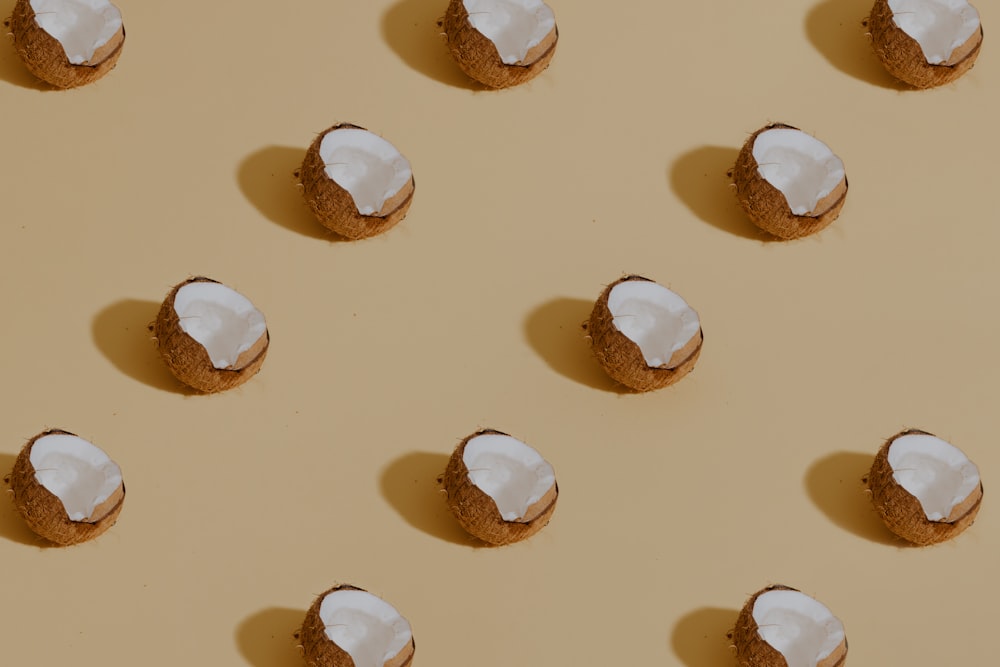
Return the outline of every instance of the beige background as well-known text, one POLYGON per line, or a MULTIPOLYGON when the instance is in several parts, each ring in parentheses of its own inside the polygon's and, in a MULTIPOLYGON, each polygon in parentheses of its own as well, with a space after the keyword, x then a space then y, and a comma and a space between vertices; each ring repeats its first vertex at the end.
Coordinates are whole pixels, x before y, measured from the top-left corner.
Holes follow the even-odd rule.
POLYGON ((475 90, 452 63, 435 27, 445 0, 268 3, 120 0, 129 37, 117 69, 93 87, 69 92, 41 91, 19 63, 9 41, 0 48, 0 197, 0 304, 3 314, 0 469, 8 470, 24 441, 48 426, 71 429, 105 448, 124 469, 129 496, 118 525, 97 541, 70 549, 44 548, 7 503, 0 506, 2 662, 12 664, 300 666, 291 636, 315 595, 338 581, 365 587, 395 604, 414 626, 418 665, 668 665, 722 667, 735 664, 725 636, 747 596, 771 582, 795 586, 821 599, 846 623, 853 665, 987 664, 994 658, 1000 536, 992 489, 999 476, 996 371, 1000 362, 995 165, 1000 147, 996 4, 980 2, 987 41, 975 70, 955 84, 932 92, 901 91, 881 69, 860 27, 869 3, 854 0, 678 3, 553 1, 562 37, 551 69, 526 87, 497 93, 475 90), (592 359, 579 327, 603 286, 627 271, 643 274, 679 291, 702 315, 706 344, 695 373, 675 387, 650 395, 619 394, 592 359), (927 549, 906 548, 881 528, 859 482, 882 440, 909 425, 947 437, 980 465, 988 492, 978 522, 954 542, 927 549), (486 425, 508 431, 538 448, 556 467, 562 496, 551 524, 531 541, 501 549, 477 548, 452 521, 434 481, 460 438, 486 425), (739 212, 725 174, 747 135, 770 120, 795 124, 825 141, 845 160, 852 189, 840 220, 816 237, 790 243, 765 241, 739 212), (164 369, 145 329, 172 284, 202 273, 243 291, 267 316, 273 344, 259 377, 225 396, 189 396, 164 369), (315 134, 339 120, 365 125, 395 143, 413 163, 418 190, 408 218, 387 235, 359 243, 335 241, 310 218, 291 176, 315 134))

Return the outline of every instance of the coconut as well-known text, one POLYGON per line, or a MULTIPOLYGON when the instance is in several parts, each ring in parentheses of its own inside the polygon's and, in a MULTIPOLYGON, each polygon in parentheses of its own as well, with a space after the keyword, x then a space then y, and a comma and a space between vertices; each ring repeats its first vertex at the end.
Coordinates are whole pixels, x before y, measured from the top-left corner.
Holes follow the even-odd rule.
POLYGON ((449 48, 460 68, 470 77, 490 88, 500 89, 517 85, 534 78, 548 67, 553 57, 558 39, 558 31, 552 9, 541 0, 451 0, 443 22, 449 48))
POLYGON ((978 469, 958 448, 935 436, 917 429, 908 429, 894 436, 884 443, 875 458, 867 481, 875 508, 891 532, 917 545, 928 545, 951 539, 973 523, 981 505, 983 490, 978 469))
POLYGON ((485 429, 470 435, 461 442, 450 457, 443 478, 449 508, 462 526, 470 534, 491 545, 504 545, 526 539, 546 526, 555 510, 558 488, 552 466, 535 450, 523 442, 497 430, 485 429))
POLYGON ((51 429, 36 435, 23 447, 16 460, 9 480, 16 507, 32 530, 40 536, 58 545, 77 544, 97 537, 114 525, 122 509, 125 491, 120 468, 104 451, 82 438, 61 429, 51 429))
POLYGON ((211 393, 223 391, 243 384, 260 370, 269 347, 269 336, 263 314, 245 297, 229 287, 205 277, 194 277, 174 287, 163 302, 154 325, 154 333, 160 354, 171 371, 181 382, 202 392, 211 393))
POLYGON ((733 175, 738 201, 751 220, 764 231, 783 239, 794 239, 818 232, 838 218, 846 198, 848 184, 843 163, 824 143, 790 125, 775 123, 766 126, 753 133, 742 147, 733 170, 733 175))
POLYGON ((310 607, 298 636, 307 664, 313 667, 404 667, 412 662, 415 646, 410 625, 394 607, 372 594, 350 585, 339 585, 320 595, 310 607))
POLYGON ((410 164, 392 144, 375 134, 355 125, 345 123, 335 125, 319 135, 310 146, 299 173, 305 199, 316 217, 326 228, 349 239, 361 239, 383 233, 394 226, 405 217, 412 201, 415 185, 410 164))
POLYGON ((868 21, 874 51, 885 67, 893 76, 914 87, 924 89, 952 82, 972 68, 979 54, 984 35, 977 10, 965 0, 876 0, 868 21))
POLYGON ((100 79, 115 67, 123 47, 125 35, 121 14, 118 8, 107 0, 18 0, 10 20, 10 28, 14 38, 15 49, 29 71, 38 78, 58 88, 70 88, 84 85, 100 79))
POLYGON ((843 624, 828 608, 816 600, 788 586, 774 585, 757 592, 747 601, 739 615, 733 635, 738 663, 744 667, 838 667, 845 664, 848 647, 843 624))
POLYGON ((676 382, 692 371, 701 351, 703 336, 698 315, 678 294, 644 277, 631 275, 620 279, 607 287, 597 301, 586 325, 594 354, 605 371, 616 381, 634 390, 643 392, 663 388, 676 382))

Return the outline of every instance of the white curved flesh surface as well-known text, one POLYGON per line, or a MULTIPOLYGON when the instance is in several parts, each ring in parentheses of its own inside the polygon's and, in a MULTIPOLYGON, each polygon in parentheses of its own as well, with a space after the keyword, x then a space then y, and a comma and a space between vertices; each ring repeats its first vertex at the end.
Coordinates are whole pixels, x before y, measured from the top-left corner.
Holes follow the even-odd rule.
POLYGON ((639 346, 647 366, 653 368, 666 367, 673 353, 684 347, 700 330, 700 321, 698 315, 680 296, 655 282, 636 280, 618 283, 608 295, 608 307, 613 317, 614 326, 623 334, 639 346))
POLYGON ((470 24, 494 44, 503 63, 509 65, 517 64, 524 60, 529 50, 539 44, 555 28, 555 17, 550 7, 540 0, 464 0, 464 5, 469 17, 470 24))
POLYGON ((107 0, 31 0, 30 4, 35 14, 35 19, 38 25, 61 44, 71 64, 79 65, 88 62, 93 56, 96 50, 107 43, 122 28, 122 19, 119 9, 107 0))
POLYGON ((819 201, 831 193, 845 177, 844 163, 824 143, 801 131, 787 128, 774 128, 760 133, 755 139, 752 153, 757 164, 759 175, 782 193, 794 215, 807 215, 815 209, 819 201))
POLYGON ((504 521, 516 521, 524 518, 528 508, 542 498, 555 485, 555 473, 550 464, 533 448, 510 436, 499 434, 486 433, 471 438, 466 444, 463 454, 463 460, 469 472, 470 481, 493 499, 504 521))
POLYGON ((380 667, 400 653, 412 640, 411 627, 395 608, 379 598, 364 591, 345 589, 331 592, 322 601, 319 614, 324 625, 326 636, 352 657, 355 667, 380 667))
POLYGON ((411 165, 392 144, 372 132, 354 128, 344 128, 331 131, 324 136, 319 149, 326 175, 350 193, 359 213, 369 216, 378 214, 387 200, 397 194, 412 178, 411 165))
POLYGON ((50 434, 37 439, 32 445, 29 460, 35 472, 35 480, 59 499, 71 521, 88 521, 97 506, 105 502, 122 485, 122 473, 117 464, 112 461, 104 451, 80 437, 66 434, 50 434))
POLYGON ((893 13, 893 20, 896 25, 919 44, 926 61, 930 64, 944 64, 951 56, 953 51, 967 41, 980 27, 980 18, 977 10, 965 0, 888 0, 889 6, 893 13))
POLYGON ((955 507, 967 498, 980 484, 980 475, 977 467, 956 447, 938 437, 922 434, 911 434, 896 438, 890 446, 888 453, 888 461, 893 471, 893 479, 918 500, 928 519, 932 521, 942 521, 947 519, 955 507))
POLYGON ((181 329, 205 348, 215 369, 227 369, 234 365, 241 354, 252 347, 266 331, 266 324, 263 314, 244 296, 222 284, 210 282, 192 282, 181 287, 175 295, 174 308, 179 320, 181 329))
POLYGON ((842 623, 823 605, 814 599, 800 592, 787 590, 773 590, 761 594, 754 603, 753 617, 758 627, 758 635, 783 655, 789 667, 814 667, 833 652, 844 641, 845 633, 842 623))

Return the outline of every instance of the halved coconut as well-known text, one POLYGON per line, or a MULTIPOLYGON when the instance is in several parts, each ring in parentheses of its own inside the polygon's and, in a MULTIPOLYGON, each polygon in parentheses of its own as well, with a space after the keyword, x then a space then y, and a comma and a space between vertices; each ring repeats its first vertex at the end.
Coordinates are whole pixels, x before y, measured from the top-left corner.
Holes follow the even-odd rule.
POLYGON ((903 82, 920 89, 943 85, 956 79, 972 68, 979 54, 984 35, 977 10, 965 0, 876 0, 868 21, 874 51, 888 71, 903 82))
POLYGON ((90 83, 104 76, 116 65, 124 43, 125 35, 121 14, 118 8, 107 0, 17 0, 11 20, 11 27, 17 52, 29 71, 40 79, 58 88, 72 88, 90 83))
POLYGON ((160 353, 169 368, 180 381, 202 392, 212 393, 230 389, 244 383, 259 371, 268 350, 269 336, 263 314, 245 297, 229 287, 205 277, 194 277, 174 287, 163 302, 154 326, 154 333, 160 353))
POLYGON ((631 275, 620 279, 607 287, 596 302, 586 327, 594 354, 603 368, 613 379, 634 390, 649 391, 665 387, 678 381, 692 371, 702 349, 703 335, 698 315, 678 294, 644 277, 631 275))
POLYGON ((794 589, 776 584, 757 592, 745 604, 738 618, 733 638, 739 663, 745 667, 838 667, 845 664, 848 646, 843 624, 827 607, 816 600, 794 589))
POLYGON ((22 449, 15 462, 9 481, 14 494, 14 503, 30 528, 41 537, 60 545, 77 544, 97 537, 114 525, 122 509, 125 491, 120 468, 104 451, 82 438, 63 430, 51 429, 36 435, 22 449))
POLYGON ((733 172, 737 197, 741 206, 754 223, 766 232, 783 239, 799 238, 819 231, 834 221, 839 215, 846 199, 848 184, 843 163, 826 144, 792 126, 776 123, 760 128, 746 141, 739 154, 733 172))
POLYGON ((535 77, 548 67, 554 54, 558 38, 558 31, 552 9, 541 0, 451 0, 444 21, 444 28, 451 53, 460 67, 467 75, 490 88, 505 88, 523 83, 535 77))
POLYGON ((521 441, 499 431, 487 429, 476 432, 464 439, 452 454, 443 477, 449 508, 466 531, 490 545, 505 545, 531 537, 548 523, 554 511, 559 492, 553 468, 537 451, 521 441))
POLYGON ((868 484, 876 510, 891 531, 914 544, 927 545, 951 539, 973 523, 981 505, 983 490, 978 469, 960 450, 949 443, 924 431, 909 429, 892 437, 882 446, 875 459, 868 478, 868 484))
POLYGON ((319 135, 308 150, 299 174, 305 199, 318 220, 331 231, 351 239, 367 238, 387 231, 405 217, 412 201, 415 185, 410 164, 392 144, 375 134, 357 126, 345 123, 333 126, 319 135))
POLYGON ((306 662, 312 667, 404 667, 410 664, 415 650, 415 645, 410 625, 395 608, 381 599, 361 589, 348 585, 339 585, 320 595, 310 607, 299 635, 306 662))

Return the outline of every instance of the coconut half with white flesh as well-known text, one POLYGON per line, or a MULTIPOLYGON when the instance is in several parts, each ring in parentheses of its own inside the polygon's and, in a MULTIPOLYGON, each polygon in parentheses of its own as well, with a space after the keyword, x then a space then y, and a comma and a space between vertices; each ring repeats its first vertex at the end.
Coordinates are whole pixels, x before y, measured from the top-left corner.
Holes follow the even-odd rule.
POLYGON ((16 507, 32 531, 58 545, 72 545, 95 538, 115 524, 122 509, 125 491, 120 468, 103 450, 74 434, 58 429, 51 429, 34 436, 20 451, 9 479, 16 507))
POLYGON ((733 172, 737 198, 741 206, 753 222, 764 231, 783 239, 799 238, 817 232, 832 223, 839 215, 846 199, 848 187, 844 164, 826 144, 794 127, 778 123, 768 125, 758 130, 746 141, 739 154, 733 172))
POLYGON ((548 67, 555 52, 558 34, 554 13, 548 5, 540 0, 451 0, 443 24, 450 51, 460 68, 470 77, 490 88, 505 88, 523 83, 535 77, 548 67))
POLYGON ((700 355, 703 341, 703 334, 698 314, 684 299, 669 289, 641 276, 631 275, 620 279, 607 287, 596 302, 586 326, 592 349, 599 363, 614 380, 636 391, 650 391, 672 385, 692 371, 700 355))
POLYGON ((922 89, 943 85, 955 80, 972 68, 979 54, 983 38, 983 32, 978 11, 965 0, 876 0, 868 21, 874 51, 890 74, 911 86, 922 89))
POLYGON ((154 326, 154 333, 159 351, 169 369, 183 383, 202 392, 212 393, 230 389, 244 383, 260 370, 269 347, 269 336, 263 314, 243 295, 224 285, 206 277, 194 277, 174 287, 162 304, 154 326))
POLYGON ((505 545, 528 538, 542 529, 549 521, 554 512, 558 495, 558 489, 553 468, 536 450, 514 437, 492 429, 477 431, 464 439, 452 454, 442 480, 447 496, 448 506, 463 528, 472 535, 491 545, 505 545))
POLYGON ((125 34, 121 14, 118 8, 107 0, 17 0, 10 23, 16 50, 30 72, 40 79, 58 88, 72 88, 90 83, 104 76, 116 65, 124 44, 125 34))
POLYGON ((981 504, 983 489, 978 469, 963 452, 946 441, 924 431, 909 429, 890 438, 881 448, 876 456, 867 481, 875 509, 891 532, 917 545, 929 545, 953 538, 973 524, 981 504))
POLYGON ((363 128, 347 123, 335 125, 322 133, 312 142, 299 173, 305 199, 317 219, 327 228, 344 237, 357 240, 381 234, 394 226, 406 216, 413 198, 415 184, 410 163, 390 142, 363 128))
POLYGON ((410 624, 393 606, 376 596, 361 589, 348 585, 339 585, 320 595, 310 607, 298 636, 307 664, 313 667, 405 667, 412 662, 415 646, 410 624))
POLYGON ((738 663, 744 667, 838 667, 846 663, 848 645, 843 624, 827 607, 813 598, 787 586, 774 585, 757 592, 746 603, 740 613, 733 634, 738 663))

